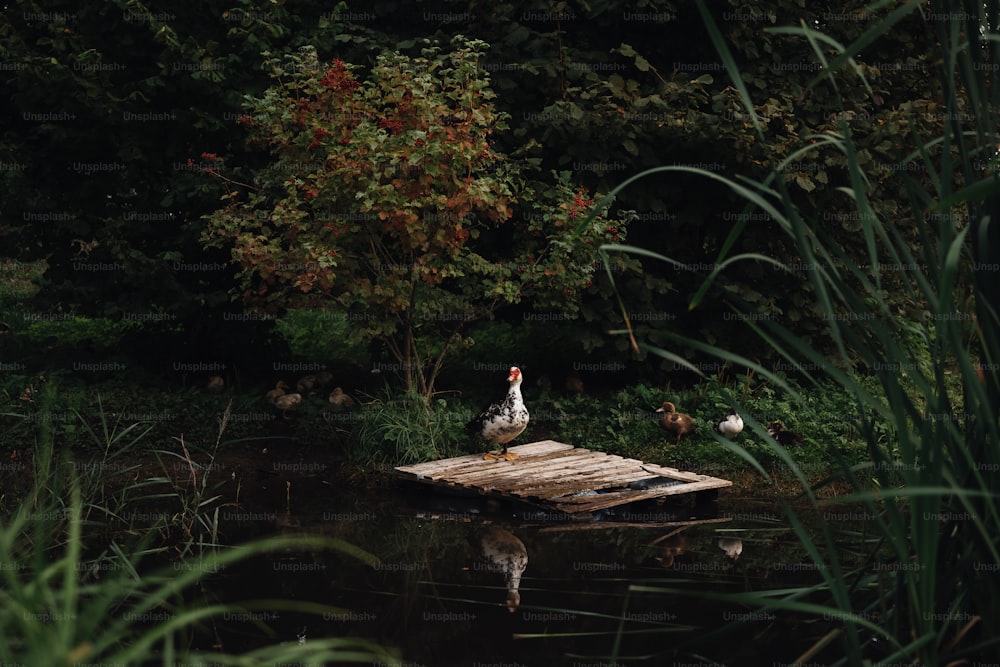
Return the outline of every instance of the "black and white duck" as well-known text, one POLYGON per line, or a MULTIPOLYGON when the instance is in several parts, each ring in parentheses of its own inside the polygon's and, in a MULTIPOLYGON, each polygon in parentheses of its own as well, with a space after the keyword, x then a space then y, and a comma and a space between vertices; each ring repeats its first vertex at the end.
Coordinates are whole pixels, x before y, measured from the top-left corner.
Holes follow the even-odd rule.
POLYGON ((468 431, 493 444, 502 446, 500 453, 488 452, 483 459, 490 460, 504 459, 511 461, 517 458, 516 454, 507 451, 508 444, 525 430, 529 421, 529 414, 523 400, 520 387, 524 378, 518 367, 510 367, 508 379, 509 387, 506 397, 500 402, 494 403, 467 424, 468 431))

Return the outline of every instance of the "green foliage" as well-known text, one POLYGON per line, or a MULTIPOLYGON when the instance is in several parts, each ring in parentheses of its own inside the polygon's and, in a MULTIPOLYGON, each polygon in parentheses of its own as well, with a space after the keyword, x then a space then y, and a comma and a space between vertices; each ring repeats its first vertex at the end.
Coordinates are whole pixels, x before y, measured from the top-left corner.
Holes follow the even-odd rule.
POLYGON ((66 319, 37 320, 31 322, 22 330, 18 330, 18 336, 26 345, 47 345, 52 347, 99 350, 113 350, 117 348, 123 336, 141 328, 141 324, 134 321, 116 321, 103 318, 92 318, 80 316, 67 316, 66 319))
MULTIPOLYGON (((851 187, 839 189, 852 204, 858 225, 857 248, 870 259, 864 270, 851 262, 852 248, 819 219, 821 212, 799 202, 800 178, 780 167, 763 180, 739 182, 705 172, 777 223, 802 262, 829 337, 837 346, 833 359, 825 358, 802 332, 750 308, 734 306, 734 317, 818 388, 829 382, 854 398, 851 423, 865 438, 869 460, 856 466, 833 447, 828 451, 853 493, 825 502, 863 508, 880 539, 872 546, 868 562, 880 562, 885 547, 898 568, 888 572, 848 566, 829 527, 814 536, 790 503, 782 503, 796 534, 815 563, 819 575, 813 585, 775 594, 738 595, 728 599, 756 605, 763 611, 784 611, 821 617, 813 647, 799 659, 817 657, 831 640, 839 643, 840 664, 860 664, 865 660, 906 661, 935 666, 1000 653, 1000 643, 990 629, 997 626, 997 578, 981 576, 1000 567, 1000 504, 997 492, 1000 472, 1000 377, 994 364, 977 365, 972 359, 996 359, 1000 344, 995 275, 1000 258, 995 175, 978 168, 975 156, 994 153, 998 141, 995 123, 997 39, 987 48, 969 50, 959 17, 981 16, 971 27, 977 34, 1000 15, 1000 6, 958 2, 942 21, 938 56, 947 64, 940 77, 941 110, 955 122, 942 126, 932 141, 916 136, 917 150, 906 160, 930 174, 931 187, 907 170, 902 180, 911 196, 910 220, 927 220, 915 228, 921 241, 914 245, 911 230, 883 222, 887 212, 874 204, 880 193, 870 164, 847 118, 790 155, 794 159, 816 149, 839 157, 851 187), (967 303, 968 285, 973 289, 977 328, 971 339, 960 304, 967 303), (921 304, 923 314, 913 319, 886 290, 891 282, 908 303, 921 304), (851 371, 858 364, 872 372, 869 380, 851 371), (964 173, 964 188, 956 184, 956 163, 964 173), (994 72, 989 85, 973 72, 994 72)), ((811 24, 782 31, 809 41, 818 60, 833 60, 823 78, 842 102, 841 69, 876 37, 886 35, 904 16, 916 21, 918 2, 873 20, 871 34, 843 47, 811 24)), ((767 396, 778 407, 801 411, 809 407, 812 389, 800 390, 771 369, 725 349, 677 335, 676 341, 731 363, 749 367, 788 397, 767 396)), ((818 511, 821 501, 792 452, 772 441, 764 457, 739 443, 721 443, 769 479, 768 467, 777 462, 801 480, 804 498, 818 511)), ((740 105, 753 109, 749 91, 714 21, 708 20, 709 31, 741 93, 740 105)), ((753 420, 749 430, 764 438, 762 424, 753 420)), ((617 247, 619 251, 651 254, 643 249, 617 247)), ((705 292, 705 284, 692 299, 693 307, 705 292)), ((737 226, 731 241, 744 231, 737 226)))
MULTIPOLYGON (((805 443, 788 453, 811 480, 820 480, 835 471, 842 460, 854 464, 867 460, 867 450, 861 432, 864 416, 857 413, 852 395, 837 384, 828 382, 801 394, 806 398, 800 404, 770 383, 757 381, 748 376, 727 384, 713 376, 688 389, 671 390, 640 384, 616 391, 606 398, 583 395, 568 397, 541 397, 537 402, 539 415, 551 420, 556 440, 610 453, 725 478, 744 471, 743 459, 725 446, 715 427, 738 401, 745 420, 767 426, 772 420, 780 420, 790 429, 803 436, 805 443), (666 399, 675 402, 678 410, 692 416, 696 422, 696 430, 682 439, 679 445, 661 428, 656 410, 666 399)), ((782 463, 772 450, 770 437, 747 428, 735 441, 739 447, 760 459, 770 468, 782 463)), ((786 386, 798 387, 794 381, 786 381, 786 386)))
POLYGON ((387 467, 452 457, 463 453, 461 443, 470 441, 463 428, 471 415, 453 409, 444 398, 435 399, 429 404, 419 395, 408 393, 394 398, 387 392, 384 398, 367 404, 353 439, 354 443, 349 455, 353 461, 366 467, 380 466, 387 467))
MULTIPOLYGON (((57 438, 61 441, 92 441, 85 431, 86 427, 74 409, 81 406, 77 400, 68 399, 59 389, 62 385, 57 376, 39 375, 5 374, 0 382, 0 422, 3 426, 0 432, 0 445, 5 456, 14 458, 19 455, 18 450, 26 450, 31 447, 40 447, 42 452, 36 459, 49 466, 54 465, 54 459, 48 454, 57 438)), ((12 500, 16 500, 28 490, 12 485, 11 492, 12 500)), ((115 449, 102 447, 99 451, 104 455, 115 449)))
MULTIPOLYGON (((246 1, 181 4, 161 13, 132 0, 83 9, 63 0, 42 3, 22 0, 0 16, 0 42, 8 68, 0 72, 0 84, 15 93, 0 115, 7 132, 0 141, 0 168, 5 250, 20 261, 46 259, 44 288, 32 308, 117 319, 125 312, 170 312, 178 325, 165 336, 184 336, 232 307, 227 294, 235 277, 228 249, 202 248, 203 220, 233 184, 204 178, 201 170, 221 165, 200 155, 225 155, 226 177, 258 186, 262 161, 287 166, 295 162, 263 156, 244 144, 245 94, 261 99, 269 85, 261 57, 313 44, 324 65, 337 56, 358 81, 369 78, 378 54, 399 50, 419 65, 427 36, 446 44, 459 31, 491 47, 455 67, 443 51, 429 57, 437 70, 420 72, 423 81, 476 67, 482 70, 444 100, 444 118, 461 117, 461 95, 475 95, 480 81, 501 94, 476 107, 475 125, 491 114, 499 121, 486 141, 501 160, 470 176, 478 182, 503 185, 529 172, 546 184, 510 193, 523 204, 536 199, 567 202, 582 184, 591 192, 605 192, 625 174, 660 163, 700 165, 716 173, 764 176, 801 147, 809 147, 784 166, 794 201, 819 217, 855 265, 873 263, 860 240, 860 220, 839 192, 850 182, 845 157, 808 142, 847 123, 857 144, 857 158, 871 174, 872 209, 902 229, 911 247, 917 247, 923 215, 913 215, 904 176, 916 177, 925 191, 932 187, 931 173, 903 159, 919 147, 919 137, 939 135, 948 116, 931 84, 935 37, 919 17, 903 14, 893 31, 854 56, 855 69, 834 73, 837 89, 814 85, 821 60, 835 57, 832 43, 820 57, 807 41, 760 30, 779 22, 816 21, 841 45, 860 38, 869 22, 828 18, 799 0, 778 0, 753 6, 729 0, 710 9, 753 98, 747 107, 709 47, 698 14, 680 2, 648 0, 638 7, 659 17, 650 22, 622 22, 622 8, 610 2, 563 6, 566 22, 535 21, 520 3, 500 3, 471 22, 427 21, 423 16, 454 12, 454 6, 439 1, 410 6, 379 0, 352 14, 345 3, 299 2, 293 12, 278 2, 262 11, 246 1), (567 192, 551 174, 572 170, 567 192)), ((731 251, 761 253, 795 262, 795 250, 768 215, 741 219, 736 198, 685 173, 649 179, 621 193, 621 205, 640 214, 628 227, 632 241, 677 257, 685 268, 647 264, 645 277, 615 276, 628 291, 631 312, 666 313, 676 317, 645 322, 643 336, 660 344, 678 327, 737 350, 746 340, 717 323, 731 300, 739 300, 810 335, 818 346, 828 343, 811 284, 755 263, 736 264, 717 277, 697 313, 685 313, 684 297, 703 282, 707 257, 720 256, 734 228, 749 225, 756 233, 735 235, 731 251)), ((378 123, 395 121, 404 73, 386 77, 385 101, 371 104, 352 147, 307 147, 330 126, 310 122, 299 129, 296 145, 306 166, 352 151, 383 170, 380 186, 367 188, 369 200, 402 198, 390 185, 414 166, 433 171, 433 141, 424 157, 402 153, 381 163, 372 150, 388 155, 427 128, 378 128, 378 123)), ((586 291, 577 280, 546 295, 571 289, 585 317, 565 327, 599 354, 628 359, 623 341, 598 335, 621 319, 599 277, 586 291)), ((881 295, 914 316, 923 308, 900 290, 899 276, 886 276, 881 295)), ((546 210, 524 211, 511 199, 512 219, 490 234, 507 253, 509 229, 546 210)), ((341 210, 333 185, 314 201, 332 216, 360 216, 360 200, 341 210)), ((289 269, 304 285, 327 279, 331 266, 319 270, 289 269)), ((421 349, 449 336, 426 322, 421 349)), ((408 280, 384 287, 383 299, 399 299, 408 280)), ((487 286, 508 301, 519 281, 487 286)), ((320 186, 303 171, 289 188, 320 186)), ((280 169, 269 176, 282 198, 285 189, 280 169)), ((436 155, 460 157, 461 141, 436 155)), ((465 314, 449 300, 437 312, 465 314)), ((387 330, 400 326, 391 319, 369 328, 387 330)), ((458 214, 456 203, 428 212, 458 214)), ((892 11, 881 6, 864 17, 883 17, 892 11)), ((277 117, 293 118, 277 98, 277 117)), ((453 232, 440 223, 433 232, 453 232)), ((522 289, 522 304, 534 297, 522 289)))
POLYGON ((468 322, 492 316, 496 308, 525 301, 536 307, 576 311, 577 293, 592 281, 599 242, 623 237, 622 223, 595 217, 578 236, 571 233, 577 219, 593 204, 583 189, 571 186, 569 173, 557 174, 554 187, 524 181, 519 165, 494 149, 491 135, 506 129, 506 115, 495 112, 487 74, 478 66, 487 46, 481 41, 455 38, 451 53, 428 45, 416 59, 389 51, 378 57, 367 82, 356 80, 351 67, 336 59, 327 67, 310 47, 267 62, 274 83, 261 98, 248 98, 246 122, 252 141, 267 147, 274 161, 256 174, 253 187, 242 188, 220 172, 221 161, 213 154, 205 170, 228 184, 224 207, 209 217, 204 239, 211 246, 228 246, 240 268, 241 298, 261 306, 324 305, 370 312, 373 318, 359 322, 362 337, 384 341, 397 362, 408 388, 429 399, 445 356, 454 345, 463 343, 462 331, 468 322))
MULTIPOLYGON (((155 493, 138 494, 156 483, 155 479, 127 487, 118 478, 134 469, 122 460, 144 442, 150 431, 146 425, 134 424, 124 427, 101 409, 94 424, 84 422, 86 431, 104 451, 103 458, 78 464, 48 426, 50 419, 36 420, 34 485, 0 524, 0 576, 4 582, 0 589, 0 660, 12 664, 174 664, 197 661, 202 654, 192 643, 193 634, 231 614, 252 609, 288 609, 318 615, 344 613, 344 609, 316 603, 248 599, 222 603, 206 595, 205 577, 252 558, 293 551, 331 551, 373 565, 378 559, 338 539, 292 535, 256 541, 230 548, 192 530, 195 522, 205 522, 209 472, 201 468, 199 484, 177 486, 173 491, 184 506, 181 518, 190 522, 186 537, 174 545, 185 556, 197 551, 197 556, 177 558, 165 567, 151 562, 151 555, 164 552, 152 543, 170 526, 138 523, 136 508, 159 498, 155 493), (108 531, 113 519, 130 516, 124 531, 108 531)), ((213 661, 222 664, 271 664, 294 661, 339 662, 360 661, 399 664, 391 652, 362 639, 312 638, 307 645, 281 642, 242 654, 213 653, 213 661)), ((50 383, 35 398, 42 414, 50 413, 55 390, 50 383)), ((225 428, 227 412, 220 423, 219 438, 225 428)))
MULTIPOLYGON (((240 89, 248 77, 246 62, 259 60, 259 46, 249 47, 234 34, 229 44, 224 44, 225 26, 180 11, 158 12, 132 0, 84 8, 63 2, 39 2, 19 1, 0 17, 0 33, 5 61, 15 65, 0 73, 5 89, 17 92, 2 113, 4 127, 11 129, 0 143, 6 248, 21 260, 47 259, 44 287, 38 298, 50 310, 62 301, 64 310, 116 318, 123 312, 139 312, 171 308, 183 320, 214 288, 205 279, 224 279, 224 272, 176 271, 174 263, 204 259, 192 222, 210 199, 193 187, 190 171, 181 168, 195 143, 218 141, 233 125, 222 121, 224 110, 238 105, 240 89)), ((279 18, 285 13, 275 6, 270 15, 279 18)))
MULTIPOLYGON (((132 551, 114 542, 94 560, 86 555, 83 533, 83 499, 75 486, 64 509, 48 502, 34 510, 25 505, 0 528, 0 557, 11 566, 4 568, 4 585, 0 592, 0 624, 6 640, 0 644, 0 656, 5 662, 33 664, 104 662, 111 664, 176 664, 175 660, 195 660, 202 653, 189 649, 190 633, 204 623, 256 606, 251 600, 240 605, 186 599, 206 575, 258 555, 286 552, 290 549, 334 549, 355 557, 356 550, 329 538, 287 537, 271 538, 152 571, 143 564, 140 550, 132 551), (92 571, 101 572, 100 581, 91 576, 92 571)), ((361 639, 316 639, 305 645, 282 643, 239 656, 213 653, 213 660, 221 664, 248 664, 250 660, 268 663, 307 660, 340 662, 361 659, 397 664, 392 654, 361 639)), ((344 612, 340 608, 297 601, 295 609, 315 614, 344 612)), ((282 603, 270 600, 270 608, 280 608, 282 603)))
POLYGON ((652 453, 657 449, 648 446, 659 439, 659 429, 654 411, 663 400, 652 397, 659 392, 642 384, 618 391, 605 399, 587 394, 564 396, 557 394, 544 394, 532 404, 532 419, 538 422, 547 421, 554 430, 553 439, 576 446, 630 457, 640 451, 648 454, 652 453))
MULTIPOLYGON (((38 290, 38 282, 43 274, 45 267, 44 262, 32 262, 28 263, 6 258, 0 258, 0 307, 11 306, 25 301, 36 294, 38 290)), ((8 312, 0 311, 4 316, 4 321, 9 321, 8 312)))
POLYGON ((355 361, 362 358, 365 352, 359 335, 349 313, 326 310, 297 309, 288 311, 276 321, 276 330, 287 342, 291 352, 298 358, 317 360, 322 360, 327 363, 338 361, 355 361))

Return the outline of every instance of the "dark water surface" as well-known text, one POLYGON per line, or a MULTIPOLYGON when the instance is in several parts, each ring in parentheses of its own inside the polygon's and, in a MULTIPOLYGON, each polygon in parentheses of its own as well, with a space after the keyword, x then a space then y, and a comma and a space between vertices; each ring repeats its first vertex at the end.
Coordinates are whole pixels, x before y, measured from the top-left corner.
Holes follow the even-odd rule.
POLYGON ((227 502, 239 495, 239 505, 221 509, 222 539, 228 543, 278 533, 304 532, 336 536, 378 557, 375 567, 338 552, 289 553, 242 564, 211 576, 204 585, 207 598, 230 600, 268 598, 316 602, 337 606, 340 611, 319 616, 285 611, 224 618, 204 645, 220 644, 229 651, 323 637, 360 637, 397 648, 407 666, 529 667, 698 664, 697 657, 720 664, 780 664, 790 662, 816 640, 805 619, 761 613, 750 607, 714 601, 709 594, 767 589, 818 581, 820 577, 774 504, 740 497, 738 490, 723 489, 718 500, 697 506, 691 498, 619 509, 603 521, 555 520, 537 509, 442 494, 392 483, 373 490, 338 477, 335 464, 310 455, 306 464, 268 455, 219 465, 220 493, 227 502), (478 555, 478 539, 487 525, 500 526, 517 536, 525 545, 529 560, 520 585, 521 604, 513 614, 507 609, 504 577, 486 567, 478 555), (647 590, 669 587, 686 594, 647 590))

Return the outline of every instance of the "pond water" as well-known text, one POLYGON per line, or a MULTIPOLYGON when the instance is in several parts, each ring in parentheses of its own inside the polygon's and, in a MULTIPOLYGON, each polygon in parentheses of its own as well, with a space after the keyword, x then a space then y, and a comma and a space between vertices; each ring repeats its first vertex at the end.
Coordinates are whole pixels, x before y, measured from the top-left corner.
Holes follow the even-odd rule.
POLYGON ((231 600, 266 598, 318 602, 335 606, 339 611, 319 616, 286 611, 223 619, 205 645, 222 644, 227 651, 322 637, 360 637, 398 648, 405 665, 490 667, 696 664, 698 657, 721 664, 788 663, 815 641, 815 631, 803 632, 805 621, 712 600, 711 594, 776 588, 820 579, 778 510, 768 503, 742 497, 725 488, 717 501, 696 506, 691 498, 620 508, 602 521, 557 521, 537 509, 448 495, 391 483, 374 490, 349 484, 333 476, 334 464, 312 456, 308 464, 268 463, 272 456, 220 465, 222 499, 240 499, 220 512, 223 539, 229 543, 280 532, 320 533, 340 538, 378 557, 376 567, 338 552, 292 553, 251 561, 212 575, 203 587, 212 598, 231 600), (513 613, 507 607, 505 578, 480 558, 480 540, 489 527, 501 527, 522 541, 528 560, 519 588, 520 604, 513 613), (273 636, 260 630, 258 620, 273 630, 273 636))

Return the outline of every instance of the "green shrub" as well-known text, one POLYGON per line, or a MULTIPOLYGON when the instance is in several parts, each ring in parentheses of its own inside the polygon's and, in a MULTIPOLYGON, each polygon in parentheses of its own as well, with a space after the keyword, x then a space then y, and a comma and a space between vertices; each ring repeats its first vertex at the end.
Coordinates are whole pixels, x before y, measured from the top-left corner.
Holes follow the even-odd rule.
POLYGON ((276 330, 284 338, 292 352, 297 358, 321 361, 325 363, 346 362, 355 362, 366 357, 367 351, 356 331, 352 328, 349 313, 330 310, 293 309, 276 320, 276 330))
POLYGON ((394 398, 387 389, 382 398, 365 405, 354 439, 355 443, 349 453, 351 460, 366 467, 400 465, 452 457, 464 453, 462 445, 472 439, 464 434, 464 426, 472 415, 451 405, 444 399, 434 399, 429 406, 420 395, 410 391, 394 398))
POLYGON ((45 346, 73 350, 88 349, 94 351, 116 350, 123 336, 142 327, 141 322, 126 320, 116 321, 103 318, 93 318, 67 315, 65 319, 56 319, 27 320, 17 333, 19 339, 25 344, 31 346, 45 346))
MULTIPOLYGON (((795 177, 779 165, 764 181, 736 180, 689 167, 662 167, 640 174, 618 188, 654 172, 696 172, 746 199, 746 212, 767 216, 794 246, 797 256, 787 259, 801 266, 838 353, 831 359, 817 352, 809 339, 776 318, 755 318, 753 308, 734 299, 728 306, 739 323, 805 376, 802 388, 752 360, 695 339, 673 336, 677 344, 753 370, 768 383, 758 405, 796 414, 796 424, 808 421, 808 414, 828 415, 818 432, 846 437, 856 428, 864 442, 868 460, 856 465, 833 441, 823 443, 852 493, 824 502, 863 507, 879 540, 870 541, 868 563, 891 562, 894 568, 852 567, 842 554, 832 528, 823 521, 818 535, 806 530, 803 516, 788 502, 781 503, 800 541, 815 564, 817 576, 809 585, 733 596, 708 593, 708 597, 755 605, 762 611, 809 615, 814 645, 799 657, 800 662, 836 654, 835 664, 861 664, 866 661, 953 664, 1000 655, 997 570, 1000 566, 1000 426, 997 419, 1000 391, 1000 320, 995 267, 1000 266, 1000 188, 995 167, 983 168, 985 156, 994 161, 1000 139, 994 117, 1000 104, 1000 41, 992 31, 1000 11, 998 3, 944 3, 950 11, 937 20, 943 65, 940 113, 949 119, 938 138, 914 137, 915 150, 900 157, 913 206, 907 218, 919 221, 920 243, 914 243, 900 223, 878 217, 870 199, 874 185, 845 116, 837 130, 819 134, 788 156, 786 163, 827 152, 844 164, 840 192, 855 205, 859 239, 872 264, 859 268, 818 217, 794 196, 795 177), (832 393, 852 397, 835 400, 829 413, 814 398, 832 393), (919 308, 917 316, 899 309, 900 297, 919 308), (829 416, 855 414, 840 425, 829 416), (970 288, 975 321, 968 311, 970 288)), ((845 47, 808 25, 777 30, 809 41, 835 94, 841 66, 863 77, 853 58, 921 4, 913 1, 876 20, 860 42, 845 47)), ((767 438, 761 422, 751 422, 748 429, 766 445, 764 452, 739 442, 719 442, 768 479, 770 466, 778 464, 801 481, 803 496, 817 513, 823 508, 796 453, 767 438)), ((749 115, 755 117, 754 104, 717 27, 701 5, 708 28, 749 115)), ((781 264, 761 254, 727 256, 746 226, 737 224, 717 260, 718 271, 734 260, 781 264)), ((673 258, 620 244, 603 250, 636 254, 674 264, 673 258)), ((645 592, 706 596, 671 587, 645 587, 645 592)), ((690 300, 695 309, 714 278, 712 274, 690 300)), ((676 360, 671 350, 645 345, 651 352, 676 360)), ((752 395, 737 402, 741 410, 755 401, 752 395)))
MULTIPOLYGON (((289 534, 230 547, 196 533, 194 523, 206 524, 213 499, 206 498, 208 474, 201 468, 202 484, 175 486, 165 495, 180 499, 190 529, 177 544, 164 547, 153 544, 169 526, 129 521, 124 530, 109 530, 111 516, 136 515, 134 508, 165 497, 152 492, 149 480, 126 487, 116 479, 112 493, 110 475, 134 469, 123 461, 150 433, 142 424, 123 425, 101 410, 93 422, 83 422, 86 432, 104 452, 103 458, 79 466, 48 426, 49 420, 34 420, 34 487, 0 523, 0 642, 0 663, 33 665, 64 664, 169 665, 192 664, 204 654, 191 639, 229 614, 250 610, 291 610, 318 615, 345 613, 346 609, 302 601, 262 600, 218 601, 206 592, 205 579, 214 572, 258 556, 293 551, 330 551, 374 565, 378 559, 338 539, 289 534), (161 565, 163 554, 194 553, 198 555, 161 565)), ((303 644, 275 641, 271 644, 239 655, 212 651, 212 663, 233 665, 293 663, 362 662, 398 665, 395 654, 363 639, 317 638, 303 644)), ((52 410, 54 383, 38 392, 37 409, 43 414, 52 410)), ((260 632, 274 634, 262 625, 260 632)))

